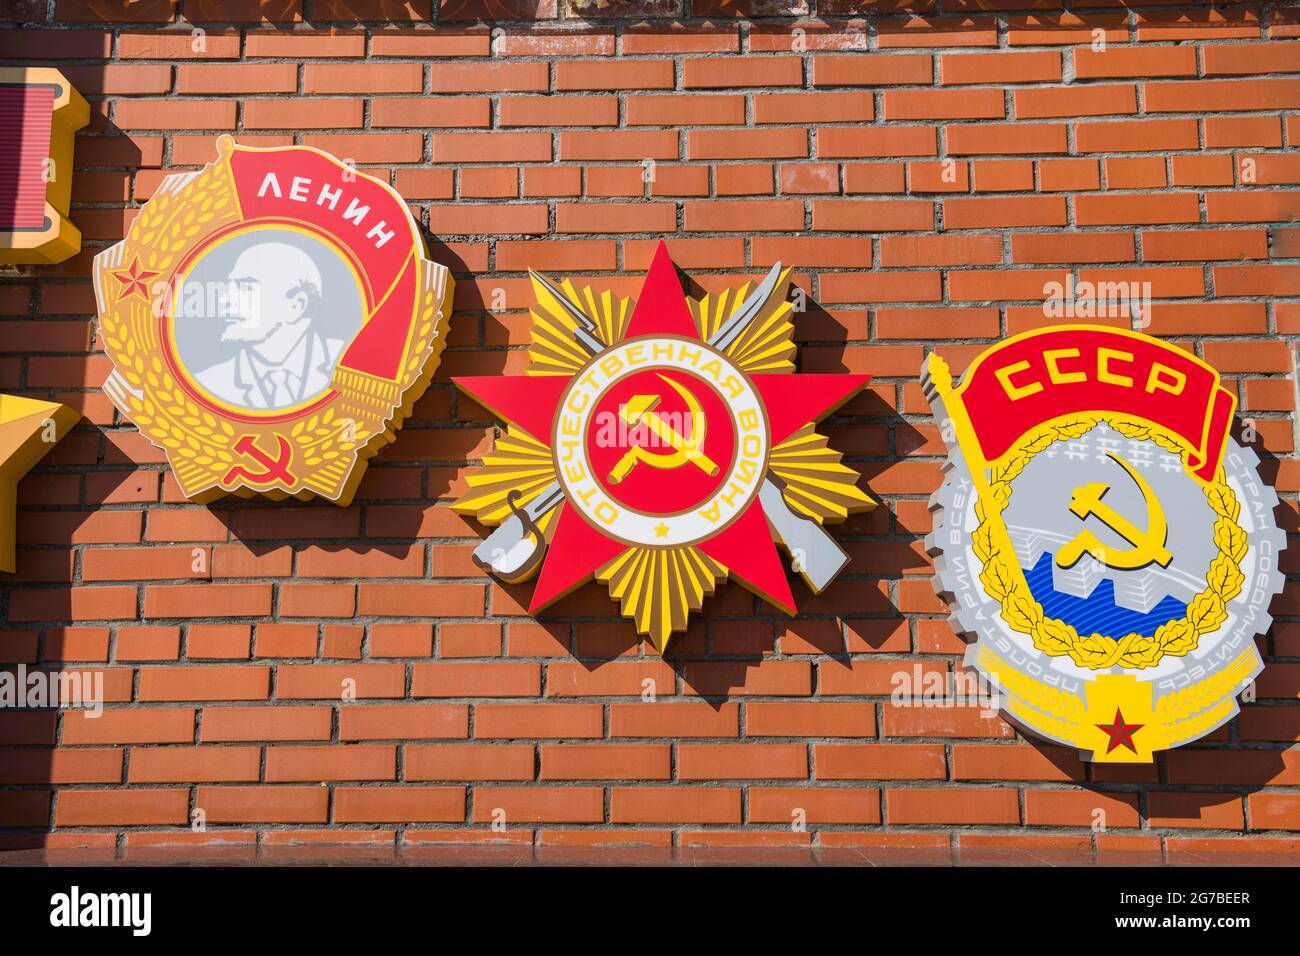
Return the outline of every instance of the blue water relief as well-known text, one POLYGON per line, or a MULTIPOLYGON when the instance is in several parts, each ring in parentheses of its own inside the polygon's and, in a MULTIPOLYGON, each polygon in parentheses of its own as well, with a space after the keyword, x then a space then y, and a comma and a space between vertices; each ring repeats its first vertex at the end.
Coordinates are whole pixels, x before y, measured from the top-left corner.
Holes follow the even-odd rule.
POLYGON ((1033 568, 1026 573, 1026 580, 1033 596, 1048 616, 1062 620, 1084 634, 1098 633, 1116 637, 1135 632, 1143 636, 1152 636, 1158 628, 1171 620, 1182 618, 1186 612, 1186 605, 1171 596, 1166 596, 1148 612, 1142 613, 1115 605, 1114 581, 1103 579, 1086 599, 1058 592, 1053 587, 1053 554, 1045 551, 1033 568))

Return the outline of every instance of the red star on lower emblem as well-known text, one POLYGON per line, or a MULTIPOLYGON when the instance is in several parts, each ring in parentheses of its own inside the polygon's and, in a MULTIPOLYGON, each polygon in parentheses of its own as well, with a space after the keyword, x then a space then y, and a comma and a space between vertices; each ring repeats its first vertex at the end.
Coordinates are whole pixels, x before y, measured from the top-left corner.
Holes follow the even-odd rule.
POLYGON ((132 263, 128 270, 115 271, 111 274, 121 283, 118 295, 118 302, 137 294, 145 300, 149 300, 148 280, 157 276, 160 272, 143 270, 137 257, 132 263))
POLYGON ((1131 751, 1137 753, 1133 740, 1133 734, 1146 725, 1125 723, 1121 711, 1117 708, 1114 723, 1110 725, 1097 724, 1096 727, 1106 733, 1110 737, 1106 753, 1110 753, 1122 745, 1131 751))

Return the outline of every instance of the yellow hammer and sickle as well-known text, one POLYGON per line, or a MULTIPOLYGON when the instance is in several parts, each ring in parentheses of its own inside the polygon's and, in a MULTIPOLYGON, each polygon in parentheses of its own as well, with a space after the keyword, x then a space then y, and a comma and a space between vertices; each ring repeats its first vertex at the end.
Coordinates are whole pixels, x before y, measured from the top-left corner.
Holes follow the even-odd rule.
POLYGON ((1091 483, 1075 487, 1069 509, 1082 521, 1093 515, 1132 546, 1128 551, 1103 544, 1091 530, 1084 530, 1057 553, 1056 562, 1062 568, 1072 567, 1087 552, 1111 568, 1123 570, 1141 569, 1153 562, 1166 568, 1174 557, 1165 547, 1168 530, 1166 517, 1158 499, 1147 482, 1124 460, 1112 453, 1107 453, 1109 457, 1123 468, 1137 485, 1147 509, 1147 526, 1145 532, 1101 501, 1112 486, 1102 483, 1091 483))
POLYGON ((673 469, 690 462, 712 477, 719 471, 718 466, 702 451, 706 423, 703 411, 696 397, 684 386, 661 374, 660 378, 677 392, 687 405, 692 421, 691 438, 685 438, 652 410, 659 402, 662 396, 654 394, 635 394, 619 411, 620 418, 631 428, 644 423, 648 431, 673 451, 657 453, 641 446, 635 446, 628 449, 609 474, 609 480, 613 483, 621 482, 638 462, 662 469, 673 469))

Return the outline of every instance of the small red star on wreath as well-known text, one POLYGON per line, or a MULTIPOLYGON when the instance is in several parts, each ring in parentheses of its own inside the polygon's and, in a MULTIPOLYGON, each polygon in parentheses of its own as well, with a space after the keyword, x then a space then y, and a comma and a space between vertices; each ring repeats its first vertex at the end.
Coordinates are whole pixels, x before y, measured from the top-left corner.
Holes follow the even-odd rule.
POLYGON ((128 270, 114 271, 113 275, 121 284, 118 295, 118 302, 137 294, 148 302, 150 297, 147 281, 160 274, 156 271, 149 271, 141 269, 138 257, 128 270))
POLYGON ((1096 727, 1106 733, 1110 738, 1106 753, 1110 753, 1122 745, 1131 751, 1137 753, 1133 740, 1133 734, 1146 725, 1125 723, 1121 711, 1117 708, 1114 723, 1110 725, 1097 724, 1096 727))

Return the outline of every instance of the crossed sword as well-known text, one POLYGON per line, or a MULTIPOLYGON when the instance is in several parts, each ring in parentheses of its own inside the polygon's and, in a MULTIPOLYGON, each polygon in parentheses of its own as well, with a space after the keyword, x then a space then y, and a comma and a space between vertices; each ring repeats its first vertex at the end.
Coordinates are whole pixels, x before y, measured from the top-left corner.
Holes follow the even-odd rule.
MULTIPOLYGON (((850 559, 830 534, 815 521, 795 513, 786 502, 774 476, 769 472, 762 480, 759 496, 767 520, 794 559, 794 567, 815 594, 825 589, 850 559)), ((473 551, 474 562, 510 584, 526 579, 538 565, 545 545, 536 523, 564 501, 564 493, 557 480, 552 482, 521 508, 513 505, 515 511, 473 551)), ((707 344, 724 354, 756 320, 778 285, 782 269, 779 261, 737 310, 707 339, 707 344)), ((570 302, 563 292, 541 274, 531 273, 576 323, 575 339, 592 357, 605 349, 594 321, 570 302)))

